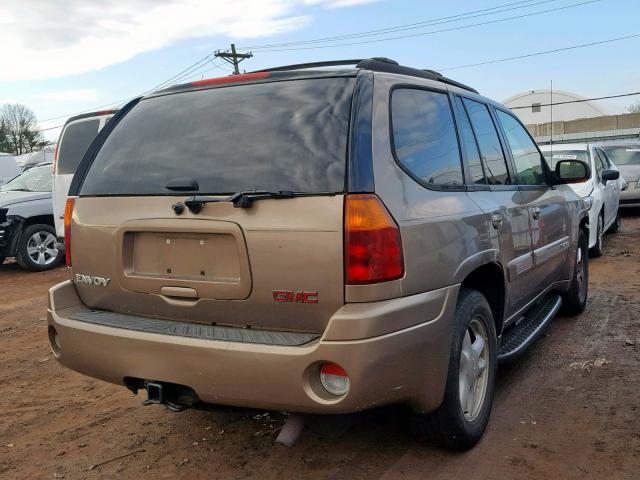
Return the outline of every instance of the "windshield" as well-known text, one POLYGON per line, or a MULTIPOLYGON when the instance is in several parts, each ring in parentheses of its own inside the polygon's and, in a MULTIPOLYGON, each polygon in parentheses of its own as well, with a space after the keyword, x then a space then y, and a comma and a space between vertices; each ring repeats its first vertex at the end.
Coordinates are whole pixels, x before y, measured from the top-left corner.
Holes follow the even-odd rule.
POLYGON ((542 152, 549 165, 552 170, 555 170, 556 163, 561 160, 579 160, 584 162, 590 165, 589 153, 585 150, 557 150, 554 148, 553 152, 547 151, 542 152))
POLYGON ((602 148, 613 162, 616 165, 640 165, 640 145, 629 145, 627 146, 602 146, 602 148))
POLYGON ((197 181, 200 194, 228 194, 249 189, 301 192, 344 192, 349 118, 355 78, 317 78, 235 86, 179 93, 144 99, 123 118, 106 140, 89 170, 80 191, 80 195, 171 195, 168 184, 185 179, 197 181))
POLYGON ((52 165, 42 165, 44 166, 35 167, 28 170, 13 179, 4 185, 0 187, 0 192, 16 191, 37 192, 51 192, 52 188, 52 165))

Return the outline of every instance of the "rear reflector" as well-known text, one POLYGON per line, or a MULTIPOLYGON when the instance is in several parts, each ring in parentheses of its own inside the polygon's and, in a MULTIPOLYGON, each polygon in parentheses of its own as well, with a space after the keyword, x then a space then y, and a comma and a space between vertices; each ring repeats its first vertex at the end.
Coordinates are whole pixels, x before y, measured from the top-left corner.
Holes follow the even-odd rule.
POLYGON ((385 207, 377 196, 372 194, 346 195, 345 206, 345 275, 347 284, 362 284, 377 283, 401 278, 404 274, 404 264, 402 246, 399 228, 385 207))
POLYGON ((64 233, 65 237, 64 241, 65 249, 66 264, 69 268, 72 266, 71 257, 71 237, 70 232, 71 222, 75 201, 75 197, 68 197, 65 204, 64 219, 64 233))
POLYGON ((257 80, 265 78, 269 76, 269 72, 256 72, 247 74, 233 75, 222 77, 207 79, 191 82, 191 86, 202 86, 213 85, 246 81, 257 80))
POLYGON ((322 364, 320 371, 320 379, 322 384, 326 391, 333 395, 342 396, 348 392, 350 384, 349 378, 345 370, 337 364, 329 363, 322 364))

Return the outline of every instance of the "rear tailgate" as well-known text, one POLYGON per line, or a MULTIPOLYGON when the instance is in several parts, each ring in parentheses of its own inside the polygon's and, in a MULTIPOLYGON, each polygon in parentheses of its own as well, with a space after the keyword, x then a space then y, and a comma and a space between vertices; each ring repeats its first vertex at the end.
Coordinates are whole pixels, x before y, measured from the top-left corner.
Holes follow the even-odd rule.
POLYGON ((316 197, 258 201, 251 209, 234 208, 230 203, 207 204, 199 215, 187 213, 177 219, 171 208, 176 197, 114 198, 79 198, 76 202, 71 233, 73 249, 73 272, 77 289, 83 302, 91 308, 177 320, 293 331, 321 332, 330 317, 344 302, 342 218, 343 196, 316 197), (87 282, 88 277, 109 278, 108 282, 87 282), (131 218, 131 211, 136 211, 136 218, 131 218))
POLYGON ((350 110, 355 78, 346 76, 257 83, 165 94, 144 99, 116 123, 86 173, 78 190, 71 229, 73 275, 81 299, 91 308, 175 320, 289 331, 322 332, 332 314, 344 303, 343 254, 343 212, 350 110), (236 208, 229 201, 206 203, 200 212, 176 212, 172 206, 189 198, 193 193, 178 193, 187 190, 222 200, 234 192, 256 190, 295 192, 303 197, 255 200, 249 208, 236 208))

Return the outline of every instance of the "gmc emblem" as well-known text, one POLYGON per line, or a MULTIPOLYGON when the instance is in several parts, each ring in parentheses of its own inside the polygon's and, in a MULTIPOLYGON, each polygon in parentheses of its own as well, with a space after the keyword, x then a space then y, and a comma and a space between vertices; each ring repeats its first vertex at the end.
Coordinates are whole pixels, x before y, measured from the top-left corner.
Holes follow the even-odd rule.
POLYGON ((285 290, 273 290, 273 300, 277 302, 286 303, 284 302, 293 303, 303 303, 318 304, 318 292, 291 291, 285 290))

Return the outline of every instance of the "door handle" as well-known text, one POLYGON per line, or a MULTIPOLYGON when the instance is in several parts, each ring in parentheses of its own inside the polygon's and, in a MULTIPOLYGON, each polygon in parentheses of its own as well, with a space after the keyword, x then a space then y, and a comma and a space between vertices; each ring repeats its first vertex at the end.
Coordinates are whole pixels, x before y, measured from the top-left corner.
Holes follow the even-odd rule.
POLYGON ((531 213, 533 218, 537 220, 541 218, 542 214, 542 212, 540 208, 538 207, 533 207, 531 213))
POLYGON ((493 212, 491 215, 492 224, 495 229, 497 230, 501 229, 503 224, 503 220, 502 215, 498 212, 493 212))

